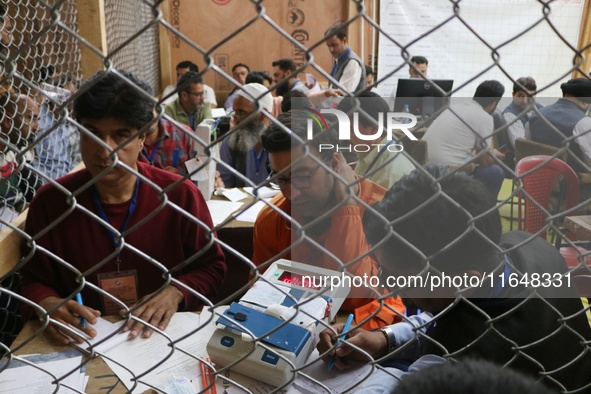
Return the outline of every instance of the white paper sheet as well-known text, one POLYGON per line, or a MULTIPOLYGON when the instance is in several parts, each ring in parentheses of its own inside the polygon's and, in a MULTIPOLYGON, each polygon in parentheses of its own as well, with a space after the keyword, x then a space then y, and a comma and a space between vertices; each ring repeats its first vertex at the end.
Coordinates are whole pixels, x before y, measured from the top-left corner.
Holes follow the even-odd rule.
POLYGON ((188 160, 184 163, 188 173, 192 174, 191 176, 191 180, 201 182, 209 179, 208 167, 205 163, 205 160, 201 160, 197 157, 192 159, 188 160))
POLYGON ((239 220, 245 222, 249 222, 254 223, 259 213, 264 207, 266 205, 264 201, 259 201, 246 210, 233 215, 239 220))
POLYGON ((273 305, 282 303, 286 296, 290 292, 290 288, 285 286, 277 286, 275 287, 264 281, 259 280, 251 287, 241 299, 241 302, 247 302, 264 307, 268 307, 273 305))
POLYGON ((79 344, 71 342, 76 346, 84 350, 90 351, 90 347, 93 346, 96 353, 104 353, 123 342, 127 341, 128 333, 117 333, 99 345, 94 345, 113 334, 114 332, 121 331, 121 327, 124 323, 124 321, 120 321, 116 323, 110 322, 101 317, 99 317, 96 324, 91 326, 97 331, 97 335, 93 339, 75 327, 71 326, 70 327, 89 342, 91 346, 87 346, 86 342, 79 344))
MULTIPOLYGON (((302 370, 302 372, 321 382, 331 390, 330 393, 342 393, 349 389, 371 373, 372 367, 367 364, 360 364, 358 368, 354 368, 346 371, 334 370, 328 371, 327 366, 324 362, 319 361, 302 370)), ((306 377, 299 375, 295 380, 292 388, 287 393, 309 392, 316 393, 327 393, 324 388, 306 377)), ((315 349, 308 360, 315 360, 319 358, 319 353, 315 349)), ((348 393, 354 392, 358 390, 358 386, 348 393)))
POLYGON ((69 374, 67 377, 60 381, 60 387, 59 394, 69 394, 77 392, 65 387, 65 385, 69 386, 77 390, 84 391, 85 387, 85 380, 88 381, 79 367, 82 363, 82 356, 79 351, 72 350, 68 351, 51 353, 42 355, 20 356, 36 364, 35 367, 13 360, 10 366, 0 374, 0 394, 32 394, 53 392, 57 386, 50 383, 56 379, 52 376, 59 378, 69 374), (76 371, 71 373, 72 369, 76 371))
MULTIPOLYGON (((275 387, 235 372, 231 371, 226 371, 224 374, 225 377, 232 380, 232 382, 218 377, 216 380, 216 389, 218 393, 235 394, 242 394, 251 392, 253 394, 266 394, 276 389, 275 387), (237 384, 245 387, 249 392, 242 389, 237 384)), ((277 393, 284 393, 287 391, 283 390, 277 393)))
MULTIPOLYGON (((220 189, 221 191, 220 193, 229 200, 233 202, 235 202, 243 199, 248 197, 248 195, 237 188, 230 188, 228 189, 220 189)), ((216 194, 218 194, 217 191, 216 194)))
POLYGON ((226 219, 234 212, 244 205, 244 203, 238 202, 225 201, 217 200, 208 200, 207 205, 209 210, 213 221, 214 227, 220 224, 226 219))
MULTIPOLYGON (((256 194, 259 198, 264 199, 272 198, 280 193, 280 190, 273 189, 265 186, 266 187, 261 187, 257 189, 257 193, 256 194)), ((244 191, 254 196, 255 196, 254 188, 252 187, 243 187, 244 191)))
MULTIPOLYGON (((107 352, 103 358, 108 365, 127 388, 131 391, 134 384, 133 375, 138 376, 156 365, 159 365, 147 375, 140 378, 139 383, 132 393, 140 393, 150 388, 145 383, 158 387, 162 389, 164 384, 175 376, 183 376, 190 379, 196 391, 200 389, 200 368, 196 359, 180 351, 180 349, 196 357, 206 355, 206 345, 210 337, 199 331, 175 345, 174 353, 165 361, 171 350, 169 339, 155 332, 147 339, 139 337, 133 340, 127 341, 107 352)), ((196 329, 198 326, 192 318, 183 313, 176 313, 173 317, 165 332, 173 341, 196 329)))

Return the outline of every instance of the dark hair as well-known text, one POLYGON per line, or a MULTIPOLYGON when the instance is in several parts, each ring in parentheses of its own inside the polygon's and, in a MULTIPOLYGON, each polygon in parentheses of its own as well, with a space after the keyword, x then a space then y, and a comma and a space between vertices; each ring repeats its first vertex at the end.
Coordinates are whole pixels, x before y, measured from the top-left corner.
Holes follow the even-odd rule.
POLYGON ((412 394, 416 393, 427 394, 467 393, 490 394, 543 394, 558 393, 537 382, 531 377, 490 362, 482 360, 467 359, 456 363, 449 361, 442 364, 429 366, 416 372, 404 375, 392 393, 397 394, 412 394))
POLYGON ((417 64, 424 64, 428 65, 428 61, 426 57, 422 56, 413 56, 410 60, 410 62, 417 64))
POLYGON ((523 88, 519 86, 519 84, 529 91, 533 91, 534 93, 537 89, 537 86, 535 80, 531 77, 522 77, 518 79, 517 79, 513 86, 513 92, 514 94, 520 91, 524 91, 525 92, 523 88))
POLYGON ((297 108, 299 109, 303 109, 306 107, 314 107, 306 94, 299 90, 293 90, 295 91, 290 91, 286 93, 283 97, 283 101, 281 103, 281 108, 282 112, 287 112, 292 110, 292 103, 295 101, 292 99, 296 98, 297 108))
POLYGON ((182 61, 177 64, 176 69, 183 68, 181 69, 188 68, 190 72, 191 71, 197 73, 199 72, 199 69, 197 65, 192 62, 188 60, 184 60, 186 61, 182 61))
POLYGON ((347 38, 347 32, 345 27, 344 24, 340 23, 331 27, 325 32, 324 36, 325 38, 329 38, 333 36, 335 36, 340 40, 344 40, 342 39, 347 38))
POLYGON ((179 78, 177 82, 177 88, 179 92, 182 91, 189 93, 191 92, 191 84, 203 84, 204 82, 202 76, 197 73, 192 71, 188 71, 179 78))
POLYGON ((295 62, 291 59, 287 58, 283 58, 272 62, 272 66, 274 67, 278 66, 281 70, 286 71, 294 72, 297 68, 295 62))
MULTIPOLYGON (((335 148, 338 144, 338 136, 335 130, 331 128, 324 130, 315 122, 311 122, 313 133, 313 139, 307 142, 308 119, 310 119, 308 112, 304 110, 294 110, 282 113, 276 118, 280 123, 289 129, 292 133, 288 133, 281 127, 273 122, 263 133, 261 139, 263 147, 270 153, 283 152, 290 152, 294 146, 302 145, 303 140, 312 151, 320 152, 316 147, 320 144, 331 144, 335 148)), ((332 156, 334 149, 323 149, 320 153, 322 160, 325 160, 332 156)))
POLYGON ((245 64, 241 63, 239 63, 235 64, 232 68, 231 71, 234 72, 236 68, 241 67, 242 67, 246 68, 248 72, 250 72, 250 68, 245 64))
POLYGON ((473 100, 477 102, 484 108, 493 103, 500 101, 504 93, 505 89, 503 85, 499 81, 493 80, 486 80, 479 85, 476 90, 474 95, 473 100))
POLYGON ((256 70, 251 72, 247 75, 245 82, 246 84, 253 83, 257 83, 262 84, 265 80, 269 82, 269 85, 273 83, 272 77, 265 71, 256 70))
POLYGON ((416 169, 396 182, 380 202, 373 205, 378 215, 369 210, 365 211, 363 223, 367 241, 372 245, 376 245, 385 238, 389 237, 387 241, 381 245, 385 256, 393 256, 390 260, 380 262, 385 273, 396 265, 418 271, 424 268, 426 264, 420 254, 396 237, 388 234, 392 230, 428 257, 441 251, 462 236, 456 244, 429 260, 430 264, 439 270, 455 272, 462 269, 478 269, 482 272, 490 271, 498 265, 500 257, 496 246, 500 240, 502 228, 499 213, 495 206, 495 200, 481 182, 461 171, 452 173, 449 168, 428 163, 423 169, 416 169), (418 210, 404 220, 389 224, 420 206, 418 210), (436 196, 440 186, 442 194, 436 196), (490 210, 492 211, 479 218, 479 216, 490 210))
POLYGON ((370 65, 365 65, 366 76, 370 75, 374 75, 374 71, 373 71, 372 67, 368 66, 370 65))
POLYGON ((51 80, 56 70, 54 66, 53 65, 50 65, 46 66, 41 66, 39 69, 39 81, 42 82, 52 82, 51 80))
POLYGON ((339 104, 337 109, 348 114, 351 118, 354 112, 359 112, 359 122, 365 126, 371 126, 376 125, 379 120, 379 114, 384 113, 382 120, 385 127, 386 125, 387 117, 384 115, 390 111, 388 103, 379 95, 370 91, 364 91, 354 96, 344 97, 339 104))
POLYGON ((73 112, 75 119, 79 122, 85 119, 94 119, 113 118, 126 123, 130 126, 139 130, 152 120, 155 102, 153 98, 147 97, 145 93, 151 96, 151 88, 144 82, 138 79, 129 73, 119 72, 137 87, 129 83, 119 76, 113 73, 98 72, 84 83, 92 86, 74 100, 73 112))

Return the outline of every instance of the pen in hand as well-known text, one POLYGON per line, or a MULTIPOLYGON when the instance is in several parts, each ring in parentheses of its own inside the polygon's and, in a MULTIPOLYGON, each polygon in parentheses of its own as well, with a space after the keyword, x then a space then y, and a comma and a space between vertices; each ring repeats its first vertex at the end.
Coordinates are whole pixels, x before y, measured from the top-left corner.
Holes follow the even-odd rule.
MULTIPOLYGON (((76 296, 76 300, 80 305, 84 305, 83 304, 81 293, 77 293, 76 296)), ((81 316, 80 319, 80 324, 81 328, 86 328, 86 322, 84 318, 84 317, 81 316)))
MULTIPOLYGON (((330 360, 328 366, 328 370, 331 371, 337 358, 336 351, 340 346, 342 344, 342 340, 340 338, 340 334, 338 340, 335 350, 335 353, 331 359, 330 360)), ((342 333, 346 333, 350 328, 354 318, 354 314, 350 314, 343 328, 342 333)))

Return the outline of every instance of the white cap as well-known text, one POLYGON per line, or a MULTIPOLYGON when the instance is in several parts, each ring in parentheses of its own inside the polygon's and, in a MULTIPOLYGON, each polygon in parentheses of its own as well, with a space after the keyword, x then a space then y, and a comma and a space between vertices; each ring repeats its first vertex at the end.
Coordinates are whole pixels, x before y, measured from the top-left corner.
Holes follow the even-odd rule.
POLYGON ((246 99, 250 102, 254 104, 255 100, 257 100, 261 109, 266 109, 270 113, 272 113, 273 107, 273 99, 271 94, 267 88, 261 84, 257 83, 249 83, 239 88, 237 95, 242 97, 246 99))

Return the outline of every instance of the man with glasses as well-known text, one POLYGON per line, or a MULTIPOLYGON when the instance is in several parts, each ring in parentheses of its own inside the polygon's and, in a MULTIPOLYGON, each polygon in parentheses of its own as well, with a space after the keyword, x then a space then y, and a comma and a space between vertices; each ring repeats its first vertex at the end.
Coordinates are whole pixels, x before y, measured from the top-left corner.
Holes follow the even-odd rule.
POLYGON ((165 113, 176 121, 189 126, 193 131, 203 120, 212 118, 211 107, 209 102, 204 100, 204 84, 203 79, 199 74, 189 71, 182 75, 177 82, 178 98, 165 107, 165 113))
POLYGON ((267 179, 269 172, 269 161, 267 151, 261 143, 261 135, 269 123, 269 118, 262 112, 263 108, 270 114, 273 108, 273 98, 267 88, 258 83, 251 83, 243 86, 238 92, 233 102, 233 129, 224 140, 220 149, 220 156, 223 162, 218 164, 217 168, 226 187, 241 187, 248 186, 248 180, 255 185, 260 184, 267 179), (257 102, 261 110, 258 114, 251 116, 257 109, 257 102))
MULTIPOLYGON (((270 201, 270 205, 263 208, 254 224, 254 244, 253 263, 258 266, 266 265, 279 258, 285 258, 338 271, 345 271, 357 277, 378 276, 378 264, 369 254, 369 246, 363 233, 362 218, 366 206, 382 199, 386 189, 370 181, 357 177, 342 155, 333 148, 339 143, 335 129, 324 130, 315 122, 310 122, 314 137, 311 141, 307 141, 309 116, 304 111, 293 110, 278 117, 282 125, 273 124, 262 134, 262 144, 269 153, 270 165, 273 173, 269 180, 278 184, 282 192, 270 201), (331 144, 333 149, 322 149, 331 144)), ((353 287, 341 310, 354 313, 356 322, 360 323, 368 318, 364 328, 376 328, 398 320, 399 314, 393 310, 404 312, 404 307, 399 299, 388 298, 383 301, 390 307, 383 307, 374 299, 381 291, 362 287, 353 287)))

